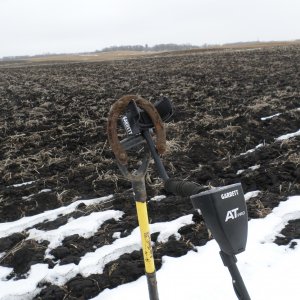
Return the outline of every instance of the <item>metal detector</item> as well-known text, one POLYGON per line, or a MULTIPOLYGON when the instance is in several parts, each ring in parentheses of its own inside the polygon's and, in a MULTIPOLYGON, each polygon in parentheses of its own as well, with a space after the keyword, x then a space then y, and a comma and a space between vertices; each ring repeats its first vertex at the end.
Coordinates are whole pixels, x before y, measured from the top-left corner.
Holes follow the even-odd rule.
POLYGON ((244 251, 246 247, 248 228, 248 214, 242 187, 240 183, 214 188, 209 190, 205 187, 192 182, 173 179, 168 179, 165 183, 165 189, 173 194, 183 196, 190 196, 194 209, 200 209, 206 224, 221 249, 220 254, 224 265, 228 268, 232 278, 232 282, 236 295, 239 300, 251 300, 242 278, 236 265, 237 260, 235 255, 244 251))
POLYGON ((205 191, 191 196, 192 204, 195 209, 200 209, 206 224, 217 242, 221 248, 220 255, 225 266, 229 269, 232 279, 233 286, 238 299, 246 300, 250 299, 249 295, 236 265, 237 260, 235 255, 244 251, 246 246, 248 227, 248 218, 247 209, 241 184, 239 183, 234 184, 205 191))
POLYGON ((167 173, 159 155, 165 151, 166 144, 166 137, 162 121, 168 121, 173 113, 173 106, 168 98, 163 97, 153 105, 141 97, 128 95, 119 99, 111 108, 108 119, 108 136, 110 144, 121 172, 127 179, 131 181, 137 208, 138 219, 141 232, 145 267, 148 285, 150 300, 158 300, 158 293, 151 244, 146 203, 145 175, 150 158, 149 151, 153 158, 159 174, 164 182, 165 190, 178 196, 190 196, 194 209, 200 209, 205 222, 221 249, 220 255, 224 264, 229 270, 235 292, 239 300, 250 300, 249 295, 236 265, 237 260, 235 255, 245 250, 247 238, 248 224, 248 215, 241 183, 211 189, 193 182, 174 179, 170 179, 167 173), (144 147, 145 154, 140 167, 134 173, 130 173, 127 168, 128 157, 126 151, 135 147, 144 147), (120 142, 117 136, 117 125, 119 119, 128 136, 120 142), (152 139, 155 132, 156 144, 152 139))

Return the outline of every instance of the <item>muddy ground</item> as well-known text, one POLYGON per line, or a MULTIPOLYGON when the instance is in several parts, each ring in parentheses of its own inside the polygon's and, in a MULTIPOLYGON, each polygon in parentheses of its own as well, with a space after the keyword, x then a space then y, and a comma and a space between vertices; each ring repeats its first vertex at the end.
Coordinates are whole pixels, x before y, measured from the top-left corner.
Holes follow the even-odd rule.
MULTIPOLYGON (((279 136, 298 131, 300 127, 300 47, 291 46, 266 49, 230 50, 174 55, 170 54, 158 57, 94 63, 76 63, 18 66, 0 65, 0 222, 10 222, 65 205, 79 199, 85 199, 114 194, 113 200, 92 207, 81 205, 73 213, 35 225, 37 229, 50 230, 67 223, 70 217, 77 218, 97 211, 111 208, 121 210, 125 213, 120 221, 108 220, 99 229, 95 235, 87 239, 77 235, 66 237, 61 246, 52 250, 53 259, 44 259, 48 241, 28 240, 26 230, 0 239, 0 253, 6 253, 0 259, 0 265, 15 268, 8 278, 23 279, 32 264, 47 263, 51 269, 57 264, 79 263, 82 256, 86 253, 113 242, 114 232, 121 232, 122 237, 129 235, 137 225, 130 183, 121 178, 107 142, 106 125, 108 110, 114 101, 125 94, 138 94, 153 102, 163 95, 170 98, 174 104, 175 112, 172 121, 166 124, 168 144, 168 151, 162 158, 170 176, 196 181, 201 184, 217 186, 241 182, 245 193, 257 190, 262 192, 247 202, 249 218, 262 218, 288 196, 300 194, 300 136, 284 140, 276 140, 279 136), (14 186, 24 182, 28 184, 14 186)), ((42 289, 35 299, 90 299, 106 288, 113 288, 120 284, 137 279, 144 273, 141 252, 133 251, 106 265, 102 274, 93 274, 86 278, 79 274, 61 287, 41 282, 42 289)), ((180 256, 206 243, 210 238, 200 215, 193 211, 190 199, 167 195, 161 202, 150 201, 148 206, 151 223, 173 220, 181 216, 193 213, 194 224, 183 227, 179 230, 181 240, 171 237, 167 243, 157 243, 157 234, 152 235, 156 265, 159 270, 164 255, 180 256)), ((294 239, 299 238, 299 219, 289 223, 275 242, 296 247, 294 239)), ((166 193, 152 164, 147 179, 147 190, 149 198, 166 193)))

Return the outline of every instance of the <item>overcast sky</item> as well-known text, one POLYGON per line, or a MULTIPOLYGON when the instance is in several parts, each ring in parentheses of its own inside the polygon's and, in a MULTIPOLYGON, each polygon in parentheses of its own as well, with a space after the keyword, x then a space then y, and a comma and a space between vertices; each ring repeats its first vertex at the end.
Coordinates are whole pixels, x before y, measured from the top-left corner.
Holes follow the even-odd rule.
POLYGON ((115 45, 144 44, 152 45, 162 43, 189 43, 197 45, 210 44, 221 44, 230 42, 247 41, 293 40, 300 39, 300 0, 0 0, 0 56, 31 55, 49 53, 79 52, 100 50, 104 47, 115 45))

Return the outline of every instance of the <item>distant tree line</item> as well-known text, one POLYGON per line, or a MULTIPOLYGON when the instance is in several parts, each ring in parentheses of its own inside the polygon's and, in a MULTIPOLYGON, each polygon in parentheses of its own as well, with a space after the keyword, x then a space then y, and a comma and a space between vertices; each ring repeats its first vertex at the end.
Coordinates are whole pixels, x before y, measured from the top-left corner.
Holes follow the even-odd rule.
MULTIPOLYGON (((119 51, 178 51, 195 49, 202 48, 227 47, 242 46, 262 44, 269 44, 271 45, 279 42, 273 41, 270 42, 252 41, 249 42, 241 42, 222 44, 224 45, 216 44, 203 44, 202 46, 198 46, 189 44, 175 44, 171 43, 165 44, 158 44, 151 47, 147 44, 143 45, 132 45, 112 46, 104 48, 101 50, 97 50, 92 52, 70 53, 51 53, 41 54, 30 56, 31 55, 14 56, 10 56, 0 57, 0 61, 4 61, 25 60, 31 58, 35 58, 48 56, 65 55, 88 54, 100 52, 119 51)), ((290 44, 288 43, 296 44, 300 43, 300 39, 292 41, 280 42, 278 43, 285 43, 290 44)))
POLYGON ((104 48, 101 50, 102 52, 117 51, 177 51, 194 49, 201 48, 198 46, 193 45, 189 44, 176 44, 171 43, 167 44, 158 44, 151 47, 150 48, 147 44, 143 46, 144 45, 132 45, 112 46, 104 48))
MULTIPOLYGON (((77 53, 80 54, 86 54, 98 52, 121 51, 176 51, 196 49, 201 47, 189 44, 177 44, 170 43, 166 44, 158 44, 151 47, 147 44, 143 45, 130 45, 112 46, 104 48, 101 50, 97 50, 93 52, 87 52, 77 53)), ((31 56, 30 55, 14 56, 6 56, 2 58, 0 58, 0 61, 12 61, 17 59, 18 60, 25 60, 31 58, 35 58, 49 56, 63 55, 67 54, 72 55, 72 53, 47 53, 43 54, 39 54, 31 56)), ((205 44, 202 48, 206 46, 205 44)))
POLYGON ((0 58, 0 60, 5 61, 12 61, 17 59, 22 60, 30 58, 30 57, 29 55, 26 55, 22 56, 6 56, 2 58, 0 58))
MULTIPOLYGON (((51 56, 49 55, 54 56, 65 55, 69 53, 55 54, 57 53, 46 53, 44 54, 30 55, 12 56, 5 56, 1 58, 0 57, 0 61, 7 61, 22 60, 26 60, 32 58, 37 58, 51 56)), ((72 55, 71 53, 70 55, 72 55)))

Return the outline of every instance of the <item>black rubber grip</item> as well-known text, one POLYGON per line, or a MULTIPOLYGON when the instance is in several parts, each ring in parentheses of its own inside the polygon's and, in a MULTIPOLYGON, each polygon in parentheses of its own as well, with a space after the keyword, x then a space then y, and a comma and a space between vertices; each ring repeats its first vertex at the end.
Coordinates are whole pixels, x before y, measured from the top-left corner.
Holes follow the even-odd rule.
POLYGON ((191 196, 199 193, 208 189, 208 187, 206 186, 202 186, 196 183, 189 181, 180 180, 174 179, 169 179, 165 181, 165 185, 164 187, 166 191, 178 196, 191 196))

